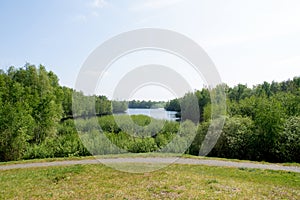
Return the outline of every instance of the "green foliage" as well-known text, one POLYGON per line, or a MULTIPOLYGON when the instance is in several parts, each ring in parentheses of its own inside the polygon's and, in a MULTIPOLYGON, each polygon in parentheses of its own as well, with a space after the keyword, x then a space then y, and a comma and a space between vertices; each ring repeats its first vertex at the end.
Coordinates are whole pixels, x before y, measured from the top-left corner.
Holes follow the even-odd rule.
POLYGON ((202 122, 206 119, 204 119, 204 114, 203 116, 205 106, 210 103, 211 99, 209 90, 207 88, 203 88, 200 92, 198 89, 195 93, 196 97, 197 96, 199 108, 200 116, 200 122, 202 122))
POLYGON ((154 138, 134 138, 132 143, 131 144, 128 149, 129 152, 135 153, 139 153, 152 152, 156 150, 157 150, 157 146, 155 142, 154 138))
POLYGON ((276 142, 277 146, 278 160, 282 160, 286 162, 300 162, 300 117, 296 117, 294 116, 287 119, 284 125, 284 129, 280 132, 280 136, 278 141, 276 142))
POLYGON ((139 126, 145 126, 151 123, 151 117, 144 115, 134 115, 130 116, 133 122, 139 126))
POLYGON ((154 101, 148 100, 150 101, 141 100, 143 101, 135 100, 131 100, 133 101, 129 101, 128 106, 128 108, 145 108, 143 109, 148 108, 163 108, 165 106, 165 102, 161 101, 154 101))
POLYGON ((62 87, 61 101, 62 103, 63 113, 62 117, 68 117, 72 116, 73 113, 72 108, 72 96, 74 91, 71 89, 66 87, 62 87))
POLYGON ((239 101, 241 100, 251 96, 251 89, 247 87, 247 85, 238 84, 238 85, 232 88, 229 88, 227 94, 228 98, 232 101, 240 102, 239 101))
POLYGON ((10 160, 17 160, 22 158, 27 147, 29 143, 28 141, 32 139, 32 134, 34 122, 33 118, 31 116, 23 105, 19 103, 16 104, 6 103, 0 111, 0 159, 5 161, 10 160))
POLYGON ((183 153, 187 150, 194 139, 194 138, 196 134, 196 127, 197 127, 192 121, 188 120, 186 120, 180 124, 180 128, 176 135, 174 132, 171 136, 171 139, 167 138, 169 139, 169 143, 163 148, 160 149, 161 152, 172 153, 183 153))
POLYGON ((147 116, 139 115, 128 116, 124 115, 116 115, 114 116, 103 116, 98 118, 80 119, 76 120, 77 129, 79 132, 80 137, 89 152, 94 155, 105 154, 112 154, 125 152, 140 153, 159 151, 163 150, 165 152, 179 152, 183 153, 193 139, 193 134, 195 126, 192 122, 188 121, 185 122, 180 125, 178 122, 174 122, 154 119, 147 116), (174 145, 166 147, 174 138, 175 140, 174 145))
MULTIPOLYGON (((112 113, 112 105, 111 101, 108 100, 106 96, 98 96, 95 101, 95 106, 96 114, 101 115, 107 115, 112 113)), ((126 110, 126 107, 125 108, 126 110)))
MULTIPOLYGON (((244 85, 239 85, 233 88, 227 88, 227 119, 221 135, 216 145, 208 156, 215 156, 231 158, 258 160, 264 160, 273 162, 298 161, 299 154, 293 152, 299 152, 298 146, 299 130, 296 128, 297 116, 300 116, 299 107, 300 98, 299 77, 292 80, 285 81, 280 83, 274 82, 271 84, 265 82, 261 85, 257 85, 252 89, 248 88, 244 85)), ((208 102, 204 107, 201 118, 205 121, 200 124, 198 128, 198 132, 194 141, 189 149, 189 153, 198 155, 201 145, 208 130, 213 109, 208 102)))
POLYGON ((101 130, 105 132, 116 133, 120 132, 121 130, 118 125, 114 119, 114 116, 110 115, 101 117, 98 119, 101 130))
POLYGON ((281 103, 272 98, 268 100, 265 97, 258 102, 255 110, 255 114, 254 121, 261 138, 260 141, 258 141, 261 147, 260 150, 263 154, 261 157, 265 160, 274 161, 274 155, 276 151, 275 148, 275 144, 279 138, 279 134, 282 130, 284 122, 285 116, 284 110, 281 105, 281 103))
POLYGON ((216 145, 210 154, 214 156, 221 157, 233 158, 244 159, 253 159, 253 155, 257 149, 254 148, 257 141, 254 132, 254 122, 250 118, 240 117, 236 117, 228 118, 225 124, 220 137, 216 145))
POLYGON ((200 149, 206 135, 207 134, 210 123, 208 122, 202 122, 202 123, 198 125, 196 134, 194 139, 188 150, 188 153, 194 155, 199 155, 200 149))
MULTIPOLYGON (((44 66, 37 67, 33 65, 27 64, 23 68, 17 69, 10 67, 6 73, 0 72, 0 106, 0 155, 0 160, 15 160, 24 158, 47 157, 51 157, 59 155, 55 149, 59 145, 58 130, 60 125, 59 123, 62 118, 71 115, 71 98, 72 90, 64 87, 59 86, 57 76, 52 72, 47 72, 44 66)), ((68 146, 66 141, 61 141, 65 147, 68 146)), ((64 139, 72 141, 70 138, 64 139)))
POLYGON ((203 109, 202 120, 206 122, 211 120, 212 114, 212 108, 210 103, 208 103, 203 109))
POLYGON ((122 113, 126 111, 128 107, 128 103, 125 101, 112 101, 112 112, 115 113, 122 113))
POLYGON ((84 92, 74 92, 72 97, 72 106, 73 116, 74 116, 78 117, 83 116, 83 117, 96 115, 96 111, 95 102, 97 98, 96 96, 86 96, 82 93, 84 92))
POLYGON ((75 125, 73 120, 67 120, 59 125, 58 129, 58 133, 56 137, 48 138, 40 144, 33 144, 28 147, 25 153, 23 158, 26 159, 40 158, 57 157, 81 156, 91 155, 87 150, 82 143, 76 130, 75 125))
MULTIPOLYGON (((65 87, 60 87, 58 78, 52 71, 48 72, 43 65, 37 66, 27 64, 22 68, 18 69, 11 67, 5 72, 0 69, 0 161, 34 158, 75 156, 128 152, 148 152, 155 151, 181 153, 188 147, 187 153, 198 155, 203 141, 209 129, 211 118, 228 117, 221 135, 216 145, 209 155, 214 156, 256 160, 277 161, 275 162, 294 161, 299 162, 300 103, 300 77, 281 82, 265 83, 249 88, 245 85, 240 84, 232 88, 225 85, 220 85, 214 88, 207 88, 186 94, 180 98, 171 100, 164 105, 164 102, 144 101, 112 101, 103 96, 88 96, 81 92, 65 87), (182 123, 154 119, 147 116, 110 115, 114 113, 125 112, 129 103, 130 107, 148 108, 165 106, 166 110, 178 111, 181 116, 182 123), (227 104, 227 113, 224 112, 224 104, 225 100, 227 104), (224 89, 227 93, 227 100, 223 93, 224 89), (194 125, 200 122, 198 128, 194 125)), ((211 128, 212 135, 216 135, 211 128)))
POLYGON ((181 106, 181 120, 186 121, 184 120, 189 120, 195 123, 198 123, 200 120, 200 114, 198 102, 197 96, 193 93, 188 93, 184 95, 180 102, 181 106))
POLYGON ((172 121, 166 121, 165 120, 164 125, 160 132, 165 134, 170 133, 178 133, 180 126, 180 124, 176 122, 172 121))
POLYGON ((171 100, 167 102, 164 108, 168 111, 175 111, 179 112, 181 110, 180 105, 180 100, 176 98, 176 99, 171 100))

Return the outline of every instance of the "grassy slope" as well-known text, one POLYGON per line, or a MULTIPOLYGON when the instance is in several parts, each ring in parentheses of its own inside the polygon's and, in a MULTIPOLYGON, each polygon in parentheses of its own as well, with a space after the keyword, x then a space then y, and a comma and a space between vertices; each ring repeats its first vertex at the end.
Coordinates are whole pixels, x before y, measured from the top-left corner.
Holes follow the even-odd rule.
MULTIPOLYGON (((23 169, 8 170, 0 172, 0 199, 16 198, 33 199, 122 199, 219 199, 300 199, 300 174, 279 171, 248 169, 243 169, 189 165, 171 165, 161 170, 149 173, 132 174, 118 171, 99 164, 100 165, 78 165, 58 167, 23 169)), ((146 164, 136 164, 137 169, 144 166, 146 164)))

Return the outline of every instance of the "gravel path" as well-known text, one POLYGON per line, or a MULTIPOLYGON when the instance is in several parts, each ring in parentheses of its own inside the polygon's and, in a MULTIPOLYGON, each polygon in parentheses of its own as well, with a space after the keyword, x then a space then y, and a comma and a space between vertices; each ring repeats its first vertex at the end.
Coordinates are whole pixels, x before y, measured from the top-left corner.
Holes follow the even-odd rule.
POLYGON ((114 158, 96 159, 78 160, 56 161, 51 162, 29 163, 20 164, 4 165, 0 165, 0 170, 4 170, 24 168, 40 167, 59 166, 82 164, 117 163, 166 163, 187 164, 198 165, 219 166, 225 167, 246 168, 266 169, 275 170, 279 170, 295 172, 300 173, 300 167, 294 166, 285 166, 274 164, 264 164, 245 162, 241 162, 225 161, 209 159, 201 159, 181 158, 177 159, 173 157, 149 157, 147 158, 114 158))

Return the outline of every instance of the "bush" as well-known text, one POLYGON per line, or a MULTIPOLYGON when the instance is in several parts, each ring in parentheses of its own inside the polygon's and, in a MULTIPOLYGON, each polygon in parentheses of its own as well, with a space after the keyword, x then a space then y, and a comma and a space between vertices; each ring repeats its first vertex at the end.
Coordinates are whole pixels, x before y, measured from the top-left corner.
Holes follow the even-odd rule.
POLYGON ((60 144, 58 144, 52 137, 51 139, 47 139, 42 143, 38 145, 36 144, 31 145, 27 150, 25 153, 23 158, 26 159, 43 158, 51 158, 55 157, 55 149, 58 148, 59 148, 60 144))
POLYGON ((257 142, 256 138, 254 134, 254 122, 250 118, 244 117, 240 117, 236 117, 228 118, 224 126, 223 130, 217 143, 209 155, 220 157, 230 158, 243 159, 252 159, 255 155, 256 149, 253 149, 253 145, 257 142))
POLYGON ((128 149, 129 152, 136 153, 141 153, 152 152, 157 150, 157 146, 154 139, 152 138, 135 138, 131 143, 131 144, 128 149))
POLYGON ((100 127, 103 130, 101 131, 108 132, 117 133, 121 130, 115 121, 114 116, 110 115, 108 116, 99 117, 98 119, 100 127))
POLYGON ((294 116, 287 119, 284 125, 284 129, 280 134, 279 140, 277 143, 277 152, 278 160, 282 162, 300 162, 300 117, 299 117, 294 116))
POLYGON ((200 151, 201 146, 208 131, 208 128, 210 124, 209 122, 203 122, 197 126, 197 132, 195 138, 192 143, 190 147, 189 148, 187 153, 198 156, 200 151))

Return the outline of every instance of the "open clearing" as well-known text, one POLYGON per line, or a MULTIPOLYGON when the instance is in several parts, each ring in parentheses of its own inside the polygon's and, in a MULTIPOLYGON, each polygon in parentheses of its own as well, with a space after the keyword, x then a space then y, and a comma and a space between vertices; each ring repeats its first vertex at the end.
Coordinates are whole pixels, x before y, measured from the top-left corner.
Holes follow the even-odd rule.
MULTIPOLYGON (((250 168, 235 166, 223 167, 199 165, 194 162, 205 161, 210 161, 210 159, 191 159, 183 158, 176 161, 189 161, 192 163, 184 164, 173 164, 153 172, 139 173, 130 173, 119 171, 101 164, 84 163, 83 161, 93 162, 93 160, 73 160, 46 162, 16 164, 19 165, 24 165, 31 168, 19 168, 0 171, 0 199, 300 199, 300 173, 294 172, 250 168), (59 166, 41 167, 41 164, 58 163, 60 162, 59 166), (68 164, 63 162, 73 162, 68 164)), ((149 163, 137 162, 134 165, 136 171, 158 164, 154 162, 149 163)), ((132 163, 123 161, 131 161, 123 159, 135 159, 133 158, 118 158, 119 162, 118 165, 126 169, 127 166, 132 168, 132 163)), ((169 158, 147 158, 161 161, 169 158)), ((1 167, 15 166, 17 165, 1 165, 1 167)), ((234 162, 243 164, 245 162, 234 162)))

